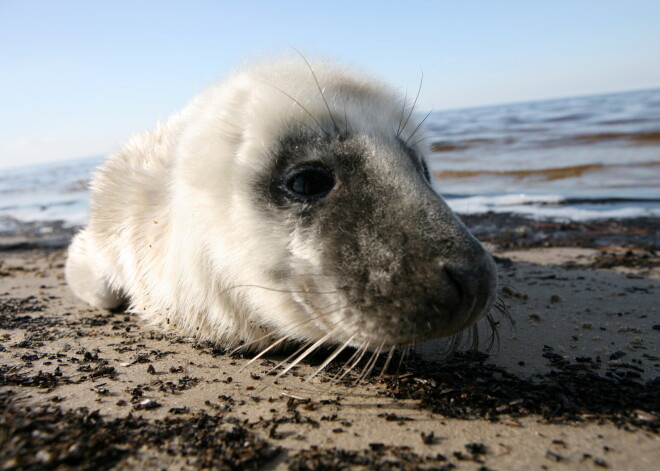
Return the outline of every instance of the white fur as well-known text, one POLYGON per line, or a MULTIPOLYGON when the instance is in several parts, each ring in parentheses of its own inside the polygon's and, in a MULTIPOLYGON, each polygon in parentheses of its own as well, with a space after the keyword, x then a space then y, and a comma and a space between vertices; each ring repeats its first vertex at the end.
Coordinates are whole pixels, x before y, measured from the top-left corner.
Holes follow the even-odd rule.
MULTIPOLYGON (((152 131, 136 136, 101 166, 91 185, 91 216, 89 224, 73 241, 66 267, 66 279, 77 296, 94 306, 111 309, 127 297, 131 308, 153 322, 229 346, 256 340, 274 329, 299 339, 318 340, 337 323, 338 313, 312 323, 309 319, 338 305, 342 298, 329 294, 312 299, 303 291, 334 291, 339 281, 331 279, 304 280, 300 275, 275 286, 263 274, 280 269, 309 273, 323 273, 318 256, 303 234, 293 233, 264 221, 250 197, 254 175, 272 158, 271 148, 291 127, 304 126, 319 131, 318 121, 324 128, 332 129, 328 111, 309 68, 300 58, 251 67, 238 72, 194 99, 183 111, 152 131)), ((406 117, 403 100, 381 82, 363 74, 322 63, 311 64, 340 128, 346 126, 344 115, 356 133, 391 140, 406 117)), ((404 139, 415 129, 417 122, 412 118, 401 134, 404 139)))

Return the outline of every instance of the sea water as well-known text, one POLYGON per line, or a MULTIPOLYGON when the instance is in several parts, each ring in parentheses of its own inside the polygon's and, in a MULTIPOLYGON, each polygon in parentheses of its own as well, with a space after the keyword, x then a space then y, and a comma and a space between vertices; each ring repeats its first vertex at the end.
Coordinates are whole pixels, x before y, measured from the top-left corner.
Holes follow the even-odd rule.
POLYGON ((90 157, 59 162, 0 170, 0 232, 15 232, 16 222, 53 221, 62 221, 68 226, 84 225, 88 218, 89 200, 88 182, 97 166, 103 161, 103 157, 90 157))
MULTIPOLYGON (((538 218, 578 220, 648 216, 660 216, 660 89, 625 93, 436 112, 430 114, 424 124, 426 133, 422 144, 429 148, 429 162, 435 188, 457 213, 512 212, 538 218)), ((17 222, 61 221, 70 226, 85 224, 88 216, 88 182, 103 156, 4 170, 0 170, 0 232, 10 232, 17 222)))
POLYGON ((436 188, 457 212, 475 214, 489 211, 518 213, 540 218, 579 220, 614 217, 660 216, 660 90, 635 92, 526 103, 433 113, 429 116, 427 128, 431 150, 430 163, 436 188))

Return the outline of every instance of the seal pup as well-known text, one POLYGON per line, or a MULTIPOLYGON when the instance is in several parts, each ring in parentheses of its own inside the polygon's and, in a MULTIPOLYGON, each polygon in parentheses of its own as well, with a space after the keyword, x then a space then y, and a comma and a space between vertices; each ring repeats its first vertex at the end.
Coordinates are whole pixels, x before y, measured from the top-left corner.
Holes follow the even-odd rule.
POLYGON ((387 85, 366 74, 326 62, 308 62, 304 59, 268 62, 240 70, 195 98, 187 107, 154 130, 135 136, 101 166, 91 183, 91 211, 89 225, 72 240, 65 269, 68 284, 78 297, 95 307, 113 309, 124 303, 147 320, 229 347, 248 345, 256 349, 291 341, 306 345, 296 362, 322 344, 338 346, 326 363, 349 345, 361 352, 380 352, 434 338, 453 335, 467 329, 490 311, 496 296, 496 269, 492 258, 433 189, 420 138, 423 129, 410 104, 387 85))

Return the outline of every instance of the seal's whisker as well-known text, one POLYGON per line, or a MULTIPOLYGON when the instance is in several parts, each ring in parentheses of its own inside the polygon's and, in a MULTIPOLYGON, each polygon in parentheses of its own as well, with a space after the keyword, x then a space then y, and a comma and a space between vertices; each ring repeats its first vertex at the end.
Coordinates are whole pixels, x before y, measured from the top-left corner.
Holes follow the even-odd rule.
POLYGON ((283 293, 299 293, 320 295, 329 294, 336 294, 341 292, 340 290, 328 291, 324 291, 320 292, 303 290, 290 290, 274 288, 253 284, 244 284, 240 285, 234 285, 230 287, 224 289, 219 293, 220 295, 232 290, 240 288, 258 288, 264 290, 283 293))
POLYGON ((409 341, 404 348, 402 352, 397 366, 396 373, 398 375, 402 365, 405 357, 408 353, 411 347, 411 343, 409 341))
POLYGON ((452 353, 458 350, 462 341, 463 337, 463 332, 460 332, 453 335, 452 339, 450 344, 448 353, 452 353))
POLYGON ((407 98, 408 90, 406 89, 405 95, 403 100, 402 105, 401 113, 397 130, 396 137, 398 138, 400 134, 404 115, 407 102, 407 98))
MULTIPOLYGON (((231 355, 241 350, 247 349, 250 346, 258 343, 267 338, 277 335, 279 335, 281 330, 287 330, 300 328, 332 314, 343 308, 341 308, 327 312, 321 312, 318 316, 313 316, 304 321, 293 321, 279 328, 279 330, 275 330, 256 339, 237 347, 228 353, 231 355)), ((336 302, 324 307, 324 309, 329 307, 336 306, 340 302, 336 302)))
MULTIPOLYGON (((327 333, 322 337, 315 342, 304 351, 283 370, 275 376, 275 377, 266 387, 271 385, 293 368, 305 358, 319 347, 329 339, 343 327, 339 325, 332 330, 327 333)), ((278 367, 282 365, 281 363, 278 367)))
MULTIPOLYGON (((277 340, 257 354, 254 358, 250 359, 239 371, 243 371, 248 366, 260 358, 268 352, 284 342, 294 337, 295 331, 302 327, 339 311, 347 306, 342 306, 336 309, 332 309, 328 312, 324 312, 305 321, 300 323, 294 322, 283 328, 289 328, 293 329, 293 332, 277 340)), ((290 356, 266 373, 269 374, 293 358, 305 348, 309 343, 304 344, 290 356)), ((247 344, 240 346, 229 353, 234 353, 238 350, 260 341, 277 333, 277 331, 265 335, 247 344)), ((324 309, 332 306, 336 306, 340 302, 338 302, 325 306, 324 309)), ((355 337, 355 333, 344 347, 355 337)), ((334 329, 330 332, 336 332, 339 326, 334 329)))
POLYGON ((428 118, 430 115, 434 110, 432 108, 426 115, 419 123, 410 135, 406 141, 406 143, 410 143, 409 142, 419 130, 424 123, 428 118))
MULTIPOLYGON (((289 362, 294 358, 308 346, 312 342, 304 342, 302 346, 291 355, 281 362, 274 367, 268 370, 266 374, 269 374, 278 369, 284 364, 289 362)), ((328 339, 330 335, 334 333, 338 330, 340 326, 337 326, 321 338, 324 340, 320 340, 316 342, 324 342, 328 339)), ((340 309, 330 311, 322 314, 319 318, 336 312, 343 308, 338 308, 340 309)), ((310 322, 308 321, 301 325, 301 326, 310 322)), ((252 360, 253 362, 256 358, 252 360)))
POLYGON ((280 88, 274 85, 267 82, 262 82, 265 84, 277 90, 292 100, 296 104, 316 123, 320 130, 324 133, 326 137, 329 137, 327 132, 320 123, 309 110, 308 110, 297 100, 292 96, 280 88))
POLYGON ((377 362, 378 358, 387 339, 387 336, 381 342, 372 355, 369 361, 365 367, 365 369, 361 375, 358 379, 357 383, 361 382, 362 380, 367 379, 370 375, 377 362))
POLYGON ((332 113, 323 91, 321 87, 317 77, 313 69, 310 64, 306 58, 299 50, 294 47, 294 49, 301 57, 307 66, 311 73, 317 86, 319 92, 325 104, 337 135, 341 134, 340 130, 332 113))
POLYGON ((305 382, 309 382, 313 378, 321 371, 348 346, 351 342, 356 336, 358 334, 353 334, 351 337, 338 347, 315 371, 306 377, 305 382))
POLYGON ((507 316, 509 316, 509 313, 508 308, 505 303, 502 299, 498 299, 496 306, 496 308, 500 310, 501 312, 507 316))
POLYGON ((493 306, 514 328, 515 326, 515 322, 511 315, 505 302, 500 296, 496 301, 493 306))
MULTIPOLYGON (((498 349, 500 344, 499 327, 499 322, 494 319, 493 315, 490 312, 485 315, 485 319, 488 325, 490 331, 488 337, 488 343, 484 346, 487 351, 491 351, 495 345, 498 349)), ((501 316, 506 318, 512 325, 515 325, 502 298, 498 298, 492 305, 492 309, 498 312, 501 316)), ((470 348, 474 350, 478 349, 480 340, 479 325, 475 324, 468 333, 468 343, 472 345, 470 348)), ((453 336, 450 351, 453 351, 460 346, 462 338, 459 337, 464 333, 460 333, 453 336)))
POLYGON ((457 348, 457 351, 461 349, 461 348, 465 348, 468 350, 472 350, 472 344, 474 332, 473 331, 474 326, 471 326, 471 327, 463 331, 463 337, 460 344, 457 348))
POLYGON ((291 119, 309 130, 314 134, 321 140, 324 140, 324 137, 310 126, 303 122, 303 121, 293 118, 291 119))
POLYGON ((490 350, 496 343, 499 349, 500 341, 498 327, 498 323, 493 318, 489 312, 486 316, 486 319, 491 329, 491 333, 489 337, 489 343, 487 349, 490 350))
MULTIPOLYGON (((511 330, 515 335, 516 331, 516 322, 512 317, 506 305, 502 299, 498 297, 498 300, 493 304, 493 309, 499 313, 500 317, 506 319, 510 327, 511 330)), ((497 336, 497 342, 499 346, 499 332, 495 331, 497 336)), ((500 323, 493 320, 493 324, 497 326, 500 323)), ((489 313, 488 318, 492 318, 489 313)))
POLYGON ((372 351, 371 355, 368 359, 362 371, 358 376, 353 383, 355 385, 359 384, 365 377, 368 370, 370 366, 376 357, 376 350, 372 351))
POLYGON ((479 325, 480 324, 476 323, 470 328, 469 332, 470 350, 478 350, 480 338, 479 325))
POLYGON ((302 344, 296 351, 277 364, 264 374, 269 375, 291 361, 304 351, 313 342, 307 341, 302 344))
POLYGON ((379 374, 378 379, 382 378, 384 374, 385 374, 390 363, 392 359, 396 346, 395 347, 394 345, 390 347, 384 366, 382 367, 380 375, 379 374))
POLYGON ((496 301, 492 307, 494 309, 499 312, 502 316, 506 317, 508 315, 508 311, 505 306, 498 301, 496 301))
POLYGON ((500 305, 501 304, 503 310, 507 311, 508 314, 508 310, 505 302, 503 298, 502 297, 498 297, 497 301, 500 305))
MULTIPOLYGON (((363 347, 364 343, 357 347, 356 347, 354 351, 350 357, 346 360, 342 366, 342 368, 347 368, 347 367, 359 353, 363 347)), ((331 380, 333 384, 337 384, 338 381, 342 378, 344 378, 342 374, 341 378, 338 378, 341 372, 341 370, 334 374, 331 380)))
POLYGON ((513 324, 515 324, 515 320, 511 317, 508 307, 504 299, 500 296, 498 296, 494 304, 494 307, 513 324))
POLYGON ((268 352, 288 339, 292 338, 295 333, 291 333, 275 341, 270 345, 264 349, 251 359, 244 365, 238 371, 241 372, 248 366, 256 361, 268 352))
POLYGON ((280 333, 277 331, 272 331, 256 339, 246 343, 240 345, 236 347, 229 352, 229 355, 233 355, 240 351, 240 350, 244 350, 270 337, 278 335, 280 333))
POLYGON ((383 339, 371 356, 371 357, 365 366, 364 370, 358 381, 362 381, 363 379, 367 379, 371 374, 372 370, 373 370, 377 363, 384 346, 387 339, 383 339))
POLYGON ((410 147, 415 147, 420 143, 426 140, 431 139, 434 137, 432 136, 426 136, 424 137, 419 139, 413 143, 410 147))
POLYGON ((347 364, 351 362, 355 357, 355 361, 351 364, 349 368, 342 373, 336 380, 335 384, 339 382, 351 371, 359 364, 369 347, 370 343, 368 340, 365 340, 363 344, 358 348, 354 354, 346 363, 347 364))
POLYGON ((421 92, 423 81, 424 74, 422 69, 421 73, 420 82, 417 94, 412 106, 411 105, 410 111, 406 119, 396 136, 398 139, 404 130, 410 119, 414 111, 417 102, 421 92))

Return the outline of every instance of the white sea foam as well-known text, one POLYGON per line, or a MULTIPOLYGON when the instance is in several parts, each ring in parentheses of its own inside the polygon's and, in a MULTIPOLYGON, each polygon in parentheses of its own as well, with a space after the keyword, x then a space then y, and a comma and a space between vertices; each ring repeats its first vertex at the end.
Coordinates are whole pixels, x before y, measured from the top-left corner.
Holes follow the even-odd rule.
POLYGON ((655 217, 660 217, 660 207, 656 204, 648 204, 636 201, 611 203, 594 200, 593 203, 583 202, 576 204, 570 204, 564 197, 557 195, 538 195, 516 194, 512 195, 473 196, 452 198, 447 198, 448 205, 456 212, 463 215, 491 213, 513 213, 539 219, 570 220, 577 221, 612 218, 655 217))

